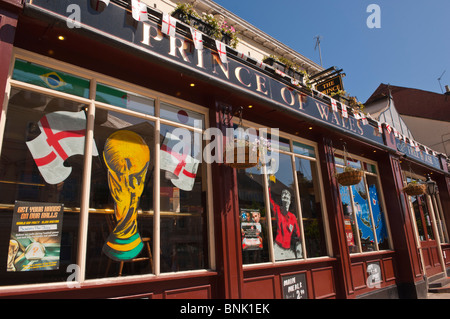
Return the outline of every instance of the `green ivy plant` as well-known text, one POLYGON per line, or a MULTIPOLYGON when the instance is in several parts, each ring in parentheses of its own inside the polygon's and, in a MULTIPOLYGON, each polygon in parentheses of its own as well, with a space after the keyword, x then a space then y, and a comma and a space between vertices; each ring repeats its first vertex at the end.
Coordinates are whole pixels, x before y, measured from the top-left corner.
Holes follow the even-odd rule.
POLYGON ((239 41, 237 35, 238 33, 233 26, 228 25, 226 21, 222 21, 222 22, 215 17, 211 14, 203 13, 200 15, 194 10, 193 4, 189 3, 178 3, 173 12, 178 11, 183 12, 186 17, 186 23, 191 25, 189 17, 193 17, 197 19, 202 21, 207 24, 212 28, 212 33, 213 34, 209 35, 218 40, 222 39, 224 34, 230 36, 230 46, 235 49, 239 41))

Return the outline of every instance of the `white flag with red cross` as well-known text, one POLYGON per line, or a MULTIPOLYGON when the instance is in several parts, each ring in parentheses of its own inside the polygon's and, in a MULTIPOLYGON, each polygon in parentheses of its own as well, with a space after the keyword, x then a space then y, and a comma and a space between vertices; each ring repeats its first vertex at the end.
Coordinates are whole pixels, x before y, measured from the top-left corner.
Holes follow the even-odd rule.
POLYGON ((162 20, 161 32, 171 37, 174 37, 176 33, 176 26, 177 20, 173 17, 166 13, 163 13, 162 20))
POLYGON ((361 117, 361 118, 363 125, 367 125, 368 123, 367 117, 366 117, 364 113, 360 113, 361 117))
POLYGON ((192 38, 194 43, 195 49, 199 50, 203 50, 203 36, 202 32, 199 31, 191 27, 190 27, 192 38))
POLYGON ((164 142, 161 146, 160 159, 160 168, 170 173, 169 178, 174 186, 186 191, 191 191, 193 188, 197 172, 199 161, 188 154, 186 154, 186 150, 182 146, 183 154, 175 151, 174 149, 178 143, 182 143, 178 137, 168 132, 165 136, 164 142))
POLYGON ((333 112, 337 112, 338 110, 337 105, 337 101, 331 98, 330 97, 331 103, 331 107, 333 111, 333 112))
POLYGON ((140 21, 148 21, 148 18, 147 5, 139 0, 132 0, 132 16, 135 20, 140 21))
POLYGON ((385 123, 386 128, 389 134, 390 132, 391 134, 392 130, 391 126, 387 123, 385 123))
POLYGON ((348 118, 348 112, 347 107, 348 109, 347 105, 346 105, 342 103, 341 102, 342 115, 344 118, 348 118))
MULTIPOLYGON (((71 174, 72 168, 63 165, 65 160, 74 155, 83 155, 84 151, 86 131, 86 117, 84 111, 76 112, 71 112, 61 111, 48 114, 42 117, 38 123, 41 133, 38 137, 26 143, 39 170, 45 181, 49 184, 57 184, 62 182, 71 174)), ((98 152, 96 146, 95 141, 93 141, 92 156, 98 156, 98 152)))
POLYGON ((227 64, 227 56, 226 45, 222 42, 218 40, 215 40, 217 52, 218 52, 221 62, 225 64, 226 62, 227 64))

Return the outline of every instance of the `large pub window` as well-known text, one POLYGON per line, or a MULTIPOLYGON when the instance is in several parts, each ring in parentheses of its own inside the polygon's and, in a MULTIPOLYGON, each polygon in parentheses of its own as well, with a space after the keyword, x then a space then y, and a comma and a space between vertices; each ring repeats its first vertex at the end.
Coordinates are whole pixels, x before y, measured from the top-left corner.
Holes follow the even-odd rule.
POLYGON ((237 171, 238 189, 241 226, 243 263, 248 264, 302 260, 330 255, 327 249, 325 215, 323 203, 323 196, 317 164, 317 152, 313 143, 286 136, 277 138, 277 143, 272 143, 270 155, 272 159, 268 164, 237 171))
MULTIPOLYGON (((434 194, 425 193, 421 195, 408 196, 414 216, 418 236, 420 241, 436 240, 435 230, 437 232, 441 243, 449 243, 447 228, 446 229, 445 218, 442 212, 442 207, 438 191, 434 194), (436 227, 433 227, 434 222, 436 227)), ((425 178, 410 172, 403 172, 405 177, 405 185, 412 182, 421 183, 426 183, 425 178)))
POLYGON ((378 175, 378 170, 376 164, 368 160, 353 156, 346 157, 345 160, 343 155, 335 154, 336 172, 340 173, 344 171, 345 166, 349 166, 363 171, 363 176, 359 184, 348 186, 339 185, 341 200, 343 207, 344 217, 345 233, 350 253, 360 253, 391 249, 389 231, 385 213, 385 207, 378 175))
POLYGON ((60 282, 64 287, 77 266, 79 276, 72 276, 72 281, 82 282, 88 279, 141 275, 157 276, 163 273, 208 269, 212 264, 211 244, 212 236, 210 213, 211 202, 208 184, 209 167, 199 156, 203 147, 202 135, 207 125, 204 108, 111 78, 18 49, 11 75, 9 97, 0 125, 2 140, 0 154, 0 259, 0 286, 60 282), (180 140, 180 135, 188 136, 191 140, 180 140))

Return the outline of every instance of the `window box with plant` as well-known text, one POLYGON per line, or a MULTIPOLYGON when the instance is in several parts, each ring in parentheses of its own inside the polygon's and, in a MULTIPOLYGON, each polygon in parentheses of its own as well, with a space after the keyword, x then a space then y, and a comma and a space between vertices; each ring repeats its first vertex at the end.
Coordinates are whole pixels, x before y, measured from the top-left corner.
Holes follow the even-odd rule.
POLYGON ((211 14, 202 13, 200 16, 194 9, 192 4, 182 3, 178 3, 175 10, 170 14, 178 20, 196 29, 214 39, 219 40, 235 49, 239 41, 237 35, 235 28, 227 24, 227 22, 222 19, 217 18, 211 14))
POLYGON ((301 67, 289 60, 285 58, 277 56, 272 55, 264 58, 263 62, 271 66, 275 69, 280 71, 286 74, 292 78, 298 81, 309 89, 313 88, 310 82, 309 75, 306 70, 302 69, 301 67))
POLYGON ((302 68, 293 62, 286 58, 278 56, 272 55, 268 56, 270 57, 265 57, 263 61, 265 63, 282 72, 283 72, 289 76, 301 82, 303 82, 304 76, 305 78, 306 72, 302 68))
POLYGON ((354 109, 359 111, 363 111, 364 107, 362 103, 358 101, 356 97, 352 96, 349 95, 346 91, 342 90, 338 90, 339 91, 331 92, 330 96, 338 100, 338 101, 347 105, 354 109))

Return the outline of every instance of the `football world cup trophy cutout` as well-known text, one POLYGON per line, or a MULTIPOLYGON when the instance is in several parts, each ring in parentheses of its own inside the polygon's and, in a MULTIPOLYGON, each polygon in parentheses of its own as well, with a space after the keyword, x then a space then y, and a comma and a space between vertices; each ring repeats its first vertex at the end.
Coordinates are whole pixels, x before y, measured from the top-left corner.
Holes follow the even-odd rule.
POLYGON ((108 183, 111 195, 115 203, 115 213, 116 225, 103 247, 103 252, 112 259, 119 261, 126 261, 134 258, 139 254, 142 249, 143 245, 141 238, 138 232, 137 221, 137 213, 140 197, 144 189, 145 179, 150 159, 150 152, 148 147, 142 137, 133 132, 125 130, 115 132, 108 137, 104 147, 103 156, 108 169, 108 183))

